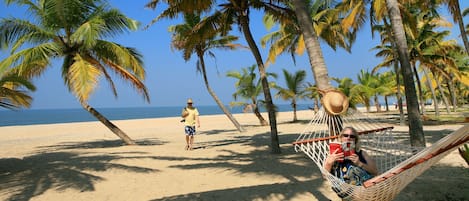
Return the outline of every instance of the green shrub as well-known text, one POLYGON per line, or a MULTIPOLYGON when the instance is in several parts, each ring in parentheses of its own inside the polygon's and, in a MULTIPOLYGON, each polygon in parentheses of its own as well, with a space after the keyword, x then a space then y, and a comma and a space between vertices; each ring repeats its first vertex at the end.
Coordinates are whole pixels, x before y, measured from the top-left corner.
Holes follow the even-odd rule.
POLYGON ((460 154, 469 166, 469 144, 465 144, 459 148, 459 152, 460 154))

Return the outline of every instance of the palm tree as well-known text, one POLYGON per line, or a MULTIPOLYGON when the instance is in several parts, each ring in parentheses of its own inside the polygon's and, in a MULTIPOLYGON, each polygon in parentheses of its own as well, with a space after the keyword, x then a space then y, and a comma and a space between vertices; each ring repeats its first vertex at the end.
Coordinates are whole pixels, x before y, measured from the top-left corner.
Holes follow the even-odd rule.
MULTIPOLYGON (((357 77, 358 81, 358 83, 353 86, 350 90, 350 94, 352 97, 356 97, 357 102, 365 105, 367 113, 368 112, 370 112, 370 108, 371 104, 370 101, 371 97, 375 96, 376 97, 378 90, 377 76, 372 75, 371 73, 362 69, 358 75, 357 77)), ((377 106, 377 98, 375 98, 375 106, 377 106)))
POLYGON ((453 17, 453 21, 457 23, 460 31, 460 37, 462 38, 463 42, 466 52, 467 55, 469 55, 469 42, 467 36, 466 30, 464 24, 462 15, 460 7, 459 0, 440 0, 447 5, 448 9, 452 15, 453 17))
POLYGON ((88 100, 96 88, 101 77, 108 81, 113 93, 117 98, 117 92, 110 72, 114 73, 119 77, 126 81, 140 93, 142 94, 145 100, 149 102, 149 96, 146 88, 142 81, 146 75, 143 67, 142 56, 134 49, 112 42, 104 40, 129 30, 135 30, 139 27, 137 22, 127 17, 117 10, 109 8, 109 4, 103 4, 97 0, 57 0, 43 1, 21 0, 12 0, 7 3, 15 3, 21 6, 26 6, 33 18, 29 21, 13 18, 2 19, 0 23, 0 47, 11 46, 12 54, 0 63, 0 68, 11 68, 21 76, 28 78, 39 76, 48 68, 52 66, 52 59, 63 59, 62 66, 62 76, 69 91, 75 95, 83 108, 93 115, 127 144, 136 144, 124 132, 88 104, 88 100), (25 46, 23 50, 17 51, 19 47, 25 46))
POLYGON ((309 82, 307 82, 304 87, 305 93, 304 95, 310 99, 313 100, 313 108, 312 108, 314 112, 318 112, 319 108, 320 96, 320 94, 317 87, 313 84, 309 82))
POLYGON ((376 77, 377 75, 377 83, 378 87, 377 92, 380 95, 384 96, 385 105, 386 111, 389 111, 389 108, 388 97, 394 95, 396 90, 396 86, 395 73, 391 71, 387 71, 387 72, 375 74, 376 77))
POLYGON ((415 89, 414 81, 409 56, 405 32, 402 21, 401 14, 397 0, 385 0, 388 13, 391 20, 391 23, 394 41, 396 42, 402 74, 404 79, 405 93, 406 100, 408 113, 409 131, 411 144, 412 146, 425 147, 425 141, 421 119, 418 108, 418 101, 415 89))
MULTIPOLYGON (((311 2, 310 8, 309 8, 314 29, 318 35, 318 37, 330 47, 335 50, 339 47, 344 49, 350 53, 351 45, 355 39, 355 29, 348 30, 349 26, 357 26, 358 20, 353 22, 352 25, 343 26, 342 20, 348 18, 341 15, 342 3, 338 3, 328 0, 323 1, 317 1, 311 2)), ((264 48, 269 41, 271 45, 267 62, 274 63, 277 56, 283 53, 289 53, 296 64, 295 54, 301 55, 304 51, 305 45, 300 28, 297 23, 279 23, 279 30, 270 33, 264 36, 261 40, 261 44, 264 48)), ((264 18, 264 23, 269 30, 274 24, 275 16, 266 15, 264 18)), ((287 5, 291 10, 291 5, 287 5)), ((352 15, 352 12, 346 14, 352 15)))
POLYGON ((5 74, 0 77, 0 107, 11 109, 15 109, 23 107, 27 108, 31 107, 32 97, 27 94, 27 91, 23 90, 25 89, 29 91, 35 91, 35 86, 31 82, 24 78, 13 74, 5 74))
MULTIPOLYGON (((258 100, 259 95, 262 93, 262 89, 261 80, 257 76, 255 72, 256 67, 257 66, 253 65, 246 68, 242 68, 241 72, 235 71, 231 71, 227 72, 226 76, 231 77, 237 79, 236 84, 235 82, 236 92, 232 94, 235 101, 240 97, 247 100, 250 100, 250 104, 243 101, 233 102, 230 104, 233 106, 243 105, 246 109, 247 108, 251 107, 253 112, 258 119, 261 125, 264 126, 268 125, 268 123, 263 117, 260 112, 259 108, 260 104, 264 102, 263 100, 258 100)), ((277 77, 277 75, 273 73, 268 73, 268 75, 273 77, 277 77)), ((269 84, 274 85, 274 82, 269 84)))
POLYGON ((285 80, 287 87, 283 88, 277 85, 275 88, 278 90, 276 97, 280 97, 284 100, 291 100, 291 105, 293 109, 293 122, 296 122, 298 120, 296 110, 297 112, 297 99, 301 99, 305 97, 304 94, 305 96, 306 91, 300 87, 304 86, 303 85, 306 75, 306 71, 302 70, 297 71, 293 74, 291 74, 285 69, 283 69, 283 72, 285 80))
POLYGON ((402 83, 401 76, 401 70, 400 70, 398 57, 396 44, 394 40, 393 40, 391 28, 387 19, 388 18, 383 18, 383 25, 375 25, 371 28, 375 31, 378 31, 380 35, 382 44, 378 45, 373 48, 374 50, 378 50, 378 53, 376 53, 376 57, 384 57, 383 62, 374 67, 371 72, 374 73, 380 69, 384 67, 393 67, 394 74, 396 79, 394 79, 396 84, 395 88, 395 92, 397 100, 397 105, 399 109, 400 117, 400 125, 405 125, 405 119, 403 107, 402 94, 403 89, 401 83, 402 83))
POLYGON ((339 78, 332 78, 332 80, 336 82, 338 84, 337 89, 343 92, 345 96, 347 96, 349 100, 349 107, 352 108, 356 109, 356 105, 359 103, 361 99, 354 96, 355 94, 352 93, 352 89, 355 85, 352 79, 348 77, 346 77, 341 79, 339 78))
MULTIPOLYGON (((275 107, 272 100, 269 83, 267 76, 266 68, 258 47, 255 41, 249 26, 250 18, 250 13, 252 9, 262 10, 267 13, 271 13, 275 16, 284 16, 285 20, 289 17, 283 14, 286 10, 278 6, 271 1, 267 2, 252 0, 229 0, 220 2, 214 1, 205 1, 203 2, 190 0, 172 1, 165 0, 169 7, 161 13, 154 21, 163 18, 176 18, 179 13, 192 13, 199 14, 203 12, 213 12, 197 26, 203 33, 210 35, 215 33, 219 33, 223 36, 229 33, 234 25, 237 25, 242 32, 247 43, 256 61, 260 76, 267 109, 269 115, 271 142, 271 153, 281 153, 279 143, 276 118, 275 111, 275 107), (214 9, 218 2, 217 9, 214 9)), ((151 8, 155 8, 157 4, 164 0, 151 0, 146 6, 151 8)))
POLYGON ((313 23, 310 14, 307 9, 309 8, 304 0, 292 0, 292 2, 298 23, 302 33, 309 59, 312 72, 317 86, 319 90, 324 91, 331 89, 333 89, 333 87, 330 83, 328 72, 322 52, 318 38, 318 36, 312 25, 313 23))
POLYGON ((173 33, 172 40, 172 47, 178 50, 183 50, 183 57, 186 62, 190 60, 192 54, 196 54, 198 58, 197 65, 197 70, 202 72, 205 85, 209 93, 220 108, 235 126, 239 132, 243 132, 244 130, 242 126, 238 122, 220 100, 210 86, 207 75, 204 57, 205 53, 214 57, 214 53, 209 50, 214 49, 235 49, 241 45, 231 43, 238 38, 233 36, 215 37, 217 35, 209 36, 209 38, 205 38, 196 32, 194 28, 200 21, 200 17, 193 14, 184 14, 184 23, 182 24, 172 26, 168 29, 173 33))

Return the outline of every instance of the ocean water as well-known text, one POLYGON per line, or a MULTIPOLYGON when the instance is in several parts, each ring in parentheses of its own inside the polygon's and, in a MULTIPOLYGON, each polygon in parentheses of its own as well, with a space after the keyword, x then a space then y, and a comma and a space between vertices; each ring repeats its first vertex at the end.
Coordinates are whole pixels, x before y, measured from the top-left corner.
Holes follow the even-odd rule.
MULTIPOLYGON (((0 110, 0 126, 27 125, 46 124, 63 123, 78 122, 99 121, 85 110, 81 108, 77 108, 75 109, 30 109, 14 111, 8 110, 0 110)), ((110 120, 144 119, 146 118, 175 117, 179 116, 183 106, 174 106, 170 107, 145 107, 123 108, 94 108, 110 120)), ((196 106, 201 114, 202 115, 206 115, 223 114, 222 110, 217 106, 196 106)), ((289 104, 284 105, 277 105, 280 112, 293 110, 289 104)), ((231 108, 227 106, 231 113, 235 114, 238 113, 242 113, 242 107, 237 107, 231 108)), ((308 109, 308 105, 304 104, 298 104, 298 110, 303 110, 308 109)))

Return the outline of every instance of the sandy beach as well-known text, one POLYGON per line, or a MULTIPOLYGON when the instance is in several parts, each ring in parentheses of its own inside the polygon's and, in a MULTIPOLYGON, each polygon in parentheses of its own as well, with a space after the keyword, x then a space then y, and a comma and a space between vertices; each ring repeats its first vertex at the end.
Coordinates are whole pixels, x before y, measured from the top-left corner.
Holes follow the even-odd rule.
MULTIPOLYGON (((290 200, 294 201, 311 200, 340 200, 330 188, 329 183, 321 177, 319 170, 305 154, 295 152, 292 144, 308 123, 312 115, 312 111, 298 111, 299 123, 291 123, 293 112, 282 112, 278 114, 278 128, 282 154, 278 155, 270 154, 270 127, 261 127, 253 114, 236 114, 235 118, 246 128, 247 132, 239 133, 224 115, 201 115, 201 126, 196 136, 195 150, 186 151, 183 130, 183 125, 179 122, 180 118, 164 118, 112 121, 140 145, 134 146, 122 146, 122 142, 100 122, 75 123, 0 127, 0 200, 28 200, 41 201, 84 200, 135 201, 154 200, 187 200, 210 201, 229 200, 244 201, 259 200, 277 201, 290 200)), ((469 200, 469 168, 457 152, 453 151, 405 188, 395 200, 469 200)), ((463 125, 453 124, 451 125, 425 125, 426 140, 430 144, 463 125)), ((406 131, 408 127, 395 125, 395 130, 406 131)))

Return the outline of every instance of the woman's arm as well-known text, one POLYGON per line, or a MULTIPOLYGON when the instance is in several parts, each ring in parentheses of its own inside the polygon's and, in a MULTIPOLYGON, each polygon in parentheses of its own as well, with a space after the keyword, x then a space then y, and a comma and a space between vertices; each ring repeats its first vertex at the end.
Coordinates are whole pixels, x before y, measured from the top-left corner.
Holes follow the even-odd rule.
POLYGON ((361 167, 362 168, 371 174, 371 175, 376 176, 378 174, 378 170, 375 162, 372 157, 369 156, 366 152, 362 150, 362 154, 367 163, 366 164, 359 161, 357 162, 357 166, 361 167))
POLYGON ((334 164, 337 159, 345 157, 343 152, 337 153, 339 150, 340 149, 336 149, 334 152, 328 155, 323 165, 324 169, 328 171, 329 172, 331 172, 333 164, 334 164))

